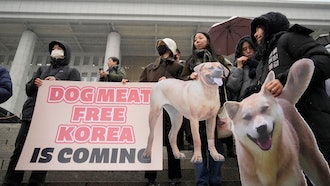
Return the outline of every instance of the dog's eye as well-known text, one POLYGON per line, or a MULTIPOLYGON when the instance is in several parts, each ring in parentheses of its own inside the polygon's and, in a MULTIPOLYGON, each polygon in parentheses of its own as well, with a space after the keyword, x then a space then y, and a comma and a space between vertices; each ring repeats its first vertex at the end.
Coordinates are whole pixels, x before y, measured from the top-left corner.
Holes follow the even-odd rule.
POLYGON ((212 66, 207 69, 212 70, 215 68, 212 66))
POLYGON ((268 105, 261 107, 261 113, 263 113, 267 112, 267 111, 269 107, 268 105))
POLYGON ((243 119, 246 120, 251 120, 252 116, 253 115, 247 114, 243 116, 243 119))

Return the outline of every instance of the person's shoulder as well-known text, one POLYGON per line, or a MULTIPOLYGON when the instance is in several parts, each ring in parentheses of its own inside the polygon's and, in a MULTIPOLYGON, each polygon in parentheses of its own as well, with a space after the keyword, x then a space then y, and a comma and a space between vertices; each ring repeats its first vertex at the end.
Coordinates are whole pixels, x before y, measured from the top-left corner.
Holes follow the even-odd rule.
POLYGON ((8 70, 4 67, 0 65, 0 72, 3 73, 8 72, 8 70))
POLYGON ((156 63, 152 62, 154 63, 150 63, 144 66, 144 69, 150 68, 156 63))
POLYGON ((314 32, 314 31, 308 28, 298 24, 295 24, 289 28, 288 31, 290 33, 297 33, 305 35, 308 35, 314 32))
POLYGON ((38 68, 39 71, 44 72, 44 71, 49 69, 51 66, 45 65, 41 66, 38 68))

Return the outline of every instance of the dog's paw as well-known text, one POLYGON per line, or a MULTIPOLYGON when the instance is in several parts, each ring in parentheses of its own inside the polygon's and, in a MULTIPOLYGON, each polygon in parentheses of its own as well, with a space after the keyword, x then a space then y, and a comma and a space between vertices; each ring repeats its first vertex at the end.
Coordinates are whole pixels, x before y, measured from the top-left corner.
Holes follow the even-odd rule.
POLYGON ((143 158, 147 158, 145 159, 151 158, 151 151, 145 150, 143 153, 143 158))
POLYGON ((182 159, 186 158, 185 154, 180 152, 176 153, 173 154, 176 159, 182 159))
POLYGON ((202 161, 202 156, 200 155, 193 155, 191 159, 191 163, 201 163, 202 161))
POLYGON ((217 153, 212 154, 211 152, 211 155, 215 162, 216 161, 225 161, 225 160, 224 156, 218 153, 217 153))

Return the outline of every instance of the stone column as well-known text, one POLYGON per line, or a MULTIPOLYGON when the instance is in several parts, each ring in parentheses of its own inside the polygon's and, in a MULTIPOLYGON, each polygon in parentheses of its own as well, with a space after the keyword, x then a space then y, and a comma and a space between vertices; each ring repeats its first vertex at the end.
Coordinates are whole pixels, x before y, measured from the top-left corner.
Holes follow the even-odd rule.
POLYGON ((117 59, 121 60, 120 51, 120 34, 117 32, 112 32, 108 35, 107 40, 107 42, 105 54, 104 64, 104 68, 105 70, 108 69, 108 65, 107 64, 108 58, 113 56, 119 58, 117 59))
POLYGON ((19 117, 21 116, 22 107, 26 99, 25 89, 25 85, 28 80, 27 78, 34 51, 37 38, 36 34, 33 32, 28 30, 23 32, 17 49, 10 70, 10 75, 12 79, 13 87, 13 95, 8 101, 0 106, 6 109, 6 110, 11 112, 19 117))

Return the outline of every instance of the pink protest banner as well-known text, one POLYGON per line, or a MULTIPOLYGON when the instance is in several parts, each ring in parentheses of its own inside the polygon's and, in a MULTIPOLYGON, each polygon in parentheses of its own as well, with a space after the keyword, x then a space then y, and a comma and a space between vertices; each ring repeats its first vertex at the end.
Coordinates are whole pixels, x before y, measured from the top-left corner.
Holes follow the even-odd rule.
POLYGON ((153 146, 151 160, 142 157, 142 155, 146 147, 149 130, 148 118, 151 87, 154 83, 128 83, 124 85, 120 83, 96 82, 54 81, 43 81, 43 85, 39 89, 34 113, 28 135, 24 146, 23 151, 16 168, 18 170, 161 170, 163 157, 162 148, 162 116, 159 117, 155 132, 155 138, 153 146))

